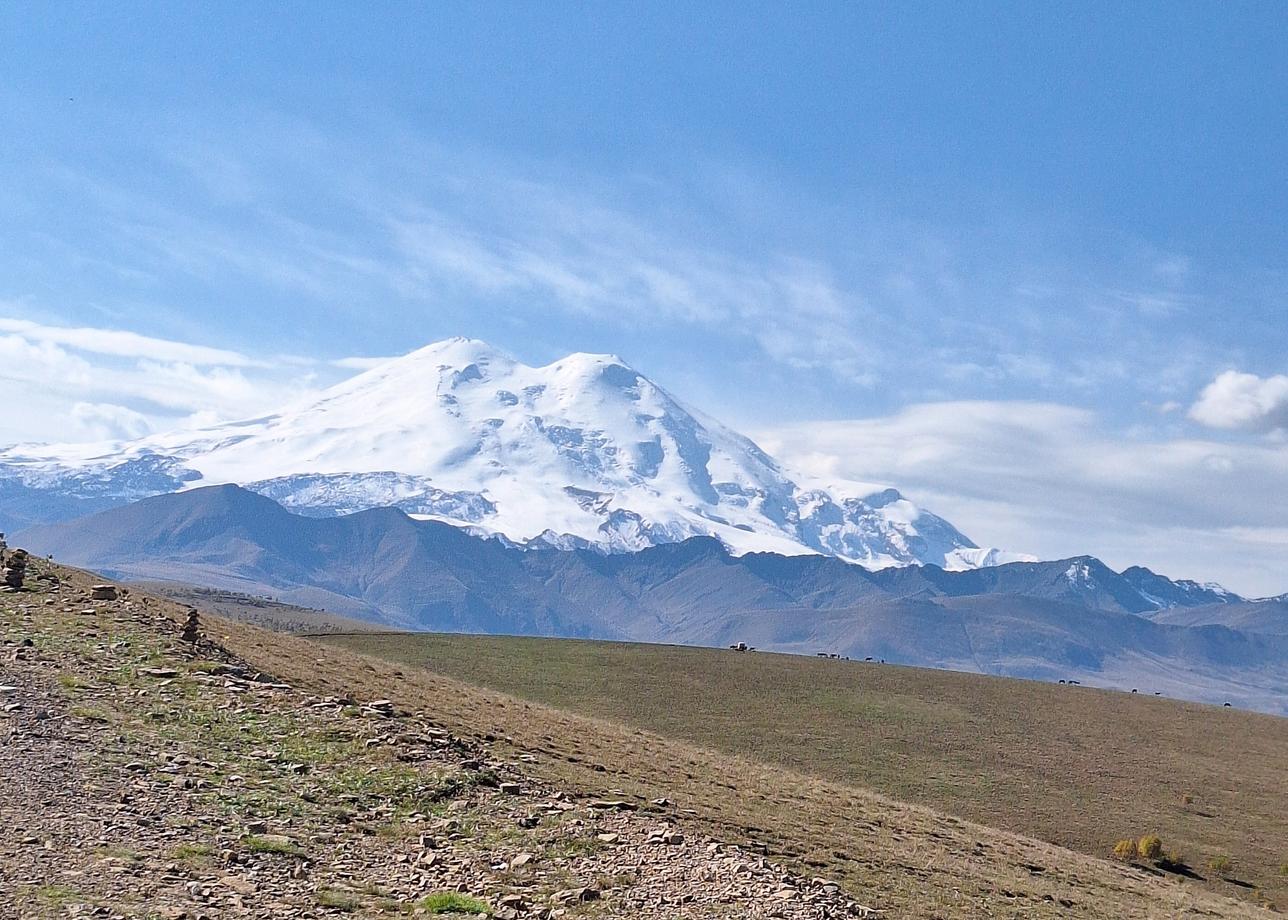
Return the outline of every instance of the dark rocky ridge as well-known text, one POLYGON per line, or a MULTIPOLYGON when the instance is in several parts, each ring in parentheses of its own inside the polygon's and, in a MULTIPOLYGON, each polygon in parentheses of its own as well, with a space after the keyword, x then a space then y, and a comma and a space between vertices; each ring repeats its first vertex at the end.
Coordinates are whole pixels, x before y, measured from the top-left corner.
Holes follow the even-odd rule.
POLYGON ((1288 638, 1236 631, 1219 624, 1173 625, 1131 581, 1091 557, 950 572, 929 565, 870 571, 827 556, 730 555, 718 540, 702 537, 609 557, 591 550, 527 550, 385 508, 329 519, 294 515, 267 498, 235 486, 219 486, 150 498, 64 524, 30 529, 19 536, 24 545, 67 562, 126 578, 158 578, 255 593, 412 629, 726 645, 740 640, 770 650, 883 658, 895 662, 1042 679, 1070 679, 1255 708, 1288 713, 1288 638))

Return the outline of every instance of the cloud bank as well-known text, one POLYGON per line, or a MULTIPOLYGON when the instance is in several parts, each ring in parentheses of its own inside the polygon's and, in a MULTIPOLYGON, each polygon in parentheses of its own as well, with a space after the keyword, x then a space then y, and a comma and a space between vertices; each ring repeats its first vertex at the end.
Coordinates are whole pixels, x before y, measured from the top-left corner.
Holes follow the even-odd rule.
POLYGON ((0 421, 0 442, 48 440, 98 440, 140 436, 156 429, 245 417, 271 409, 312 389, 319 378, 313 362, 265 360, 232 351, 105 328, 56 326, 13 317, 0 319, 0 381, 6 389, 8 410, 0 421))
POLYGON ((1145 432, 1120 433, 1104 425, 1097 413, 1061 404, 1007 401, 961 401, 913 405, 887 417, 793 425, 759 432, 760 444, 787 463, 821 478, 889 482, 955 523, 976 541, 1054 558, 1091 553, 1119 568, 1141 563, 1169 575, 1219 581, 1244 594, 1267 595, 1288 591, 1284 564, 1288 548, 1288 447, 1276 441, 1229 442, 1145 432))

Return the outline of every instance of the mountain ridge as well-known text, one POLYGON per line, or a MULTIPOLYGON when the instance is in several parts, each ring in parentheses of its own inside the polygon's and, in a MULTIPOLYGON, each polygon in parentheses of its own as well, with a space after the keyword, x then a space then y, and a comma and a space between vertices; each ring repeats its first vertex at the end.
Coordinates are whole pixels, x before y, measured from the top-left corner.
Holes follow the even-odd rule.
POLYGON ((869 570, 830 556, 763 553, 732 554, 714 537, 696 537, 616 555, 586 550, 527 549, 385 507, 329 518, 299 516, 259 494, 227 484, 156 496, 64 524, 34 528, 17 535, 33 551, 120 577, 172 580, 261 594, 412 629, 616 639, 703 645, 747 642, 772 650, 884 658, 904 663, 1048 680, 1073 679, 1130 690, 1141 686, 1190 698, 1288 713, 1288 636, 1244 632, 1213 624, 1180 625, 1152 618, 1184 608, 1154 608, 1124 577, 1091 556, 953 572, 929 565, 869 570))

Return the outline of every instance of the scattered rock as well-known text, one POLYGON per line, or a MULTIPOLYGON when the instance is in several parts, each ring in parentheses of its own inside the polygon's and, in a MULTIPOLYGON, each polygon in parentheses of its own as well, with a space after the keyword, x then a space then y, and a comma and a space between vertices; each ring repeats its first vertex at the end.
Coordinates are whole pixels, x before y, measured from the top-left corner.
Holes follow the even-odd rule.
POLYGON ((553 895, 552 900, 557 903, 566 903, 589 902, 598 900, 601 892, 596 888, 589 886, 578 887, 560 890, 553 895))
POLYGON ((638 806, 632 802, 621 800, 598 800, 588 803, 588 807, 594 810, 607 811, 617 810, 618 811, 632 811, 637 810, 638 806))

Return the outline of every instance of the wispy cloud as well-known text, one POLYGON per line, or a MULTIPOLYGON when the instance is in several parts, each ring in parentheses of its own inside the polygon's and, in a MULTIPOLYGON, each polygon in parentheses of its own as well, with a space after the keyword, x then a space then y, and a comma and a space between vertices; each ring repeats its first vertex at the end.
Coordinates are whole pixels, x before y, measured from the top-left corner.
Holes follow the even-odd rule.
MULTIPOLYGON (((439 147, 397 129, 357 146, 306 125, 256 111, 237 126, 256 135, 254 158, 227 141, 228 131, 158 131, 157 183, 121 184, 81 169, 55 165, 45 169, 46 194, 79 203, 82 219, 74 227, 37 227, 22 241, 32 259, 76 264, 111 281, 93 289, 94 305, 142 328, 139 306, 112 302, 110 291, 128 287, 132 303, 142 290, 176 331, 203 310, 228 342, 278 332, 335 361, 350 347, 384 352, 463 332, 518 350, 536 330, 543 349, 577 348, 587 336, 622 352, 668 353, 677 368, 705 360, 712 344, 761 379, 807 378, 818 392, 878 406, 956 396, 995 398, 1024 393, 1064 399, 1072 389, 1136 405, 1189 397, 1223 355, 1199 332, 1178 332, 1176 318, 1202 323, 1207 303, 1195 284, 1203 274, 1188 256, 1128 240, 1110 240, 1094 265, 1067 255, 1059 230, 1023 222, 952 228, 913 222, 900 216, 895 202, 879 202, 854 215, 831 213, 831 202, 797 200, 743 170, 698 164, 703 180, 686 184, 647 175, 596 178, 439 147), (835 236, 800 236, 783 227, 810 227, 821 219, 836 227, 835 236)), ((190 357, 192 365, 241 367, 228 356, 190 357)))
POLYGON ((80 402, 72 405, 71 418, 80 430, 93 440, 113 440, 137 438, 152 432, 152 425, 148 418, 141 413, 123 406, 106 403, 88 403, 80 402))
POLYGON ((45 325, 28 320, 0 317, 0 331, 15 334, 29 342, 65 346, 80 351, 103 355, 193 364, 241 367, 261 364, 238 352, 141 335, 133 332, 112 329, 45 325))
POLYGON ((1193 387, 1195 369, 1174 356, 1211 346, 1180 341, 1169 320, 1201 313, 1202 297, 1190 287, 1199 273, 1188 257, 1125 241, 1095 270, 1059 255, 1061 240, 1032 227, 999 233, 920 225, 876 207, 847 219, 833 239, 796 239, 779 225, 808 225, 829 203, 788 200, 739 170, 737 183, 707 165, 708 181, 679 185, 652 176, 602 177, 557 174, 536 164, 501 163, 466 151, 437 149, 401 135, 376 156, 302 125, 258 113, 251 119, 259 142, 253 160, 224 141, 220 130, 165 142, 154 165, 179 193, 162 196, 71 169, 51 170, 57 194, 84 202, 85 219, 72 237, 41 227, 48 252, 134 272, 135 287, 164 302, 172 289, 221 290, 229 318, 251 316, 258 326, 295 323, 294 335, 319 340, 312 317, 359 319, 376 349, 464 332, 479 335, 543 329, 552 345, 594 327, 600 338, 641 339, 698 361, 697 338, 718 338, 745 363, 828 376, 853 397, 871 390, 888 403, 958 393, 989 398, 1026 388, 1057 396, 1070 387, 1166 399, 1183 362, 1181 388, 1193 387), (759 198, 789 212, 746 218, 759 198))
POLYGON ((362 371, 370 369, 388 361, 393 360, 393 356, 380 357, 351 356, 330 361, 331 366, 342 369, 362 371))
POLYGON ((8 409, 0 425, 0 441, 52 439, 67 440, 135 436, 153 428, 183 425, 188 419, 225 420, 259 413, 309 391, 319 380, 316 363, 254 358, 238 352, 152 337, 117 329, 54 326, 13 318, 0 320, 0 377, 8 394, 8 409))
POLYGON ((793 367, 822 368, 853 381, 869 382, 878 369, 879 351, 864 332, 880 322, 863 301, 836 281, 822 262, 775 253, 753 260, 663 234, 620 212, 558 199, 550 190, 537 191, 524 184, 525 206, 511 214, 504 228, 481 234, 464 221, 442 213, 414 220, 390 219, 389 228, 410 277, 425 287, 452 290, 469 289, 475 296, 516 298, 540 310, 610 320, 637 329, 663 330, 681 324, 723 329, 728 336, 753 342, 766 357, 793 367))

